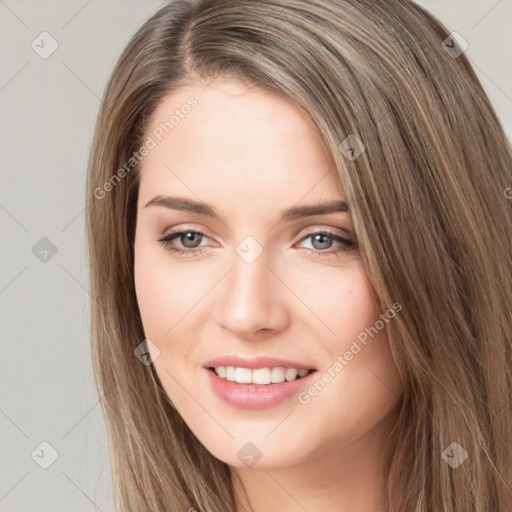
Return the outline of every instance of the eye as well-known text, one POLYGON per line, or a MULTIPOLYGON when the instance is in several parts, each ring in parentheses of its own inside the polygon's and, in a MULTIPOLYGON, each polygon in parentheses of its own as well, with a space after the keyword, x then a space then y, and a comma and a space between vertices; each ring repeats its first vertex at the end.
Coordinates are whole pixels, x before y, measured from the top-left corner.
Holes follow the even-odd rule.
POLYGON ((164 246, 170 251, 182 255, 191 255, 203 252, 202 250, 194 250, 200 245, 196 242, 200 241, 201 237, 206 237, 205 233, 193 230, 184 230, 171 233, 158 240, 164 246), (173 246, 172 244, 177 238, 185 249, 185 250, 173 246))
MULTIPOLYGON (((322 231, 314 231, 307 234, 301 238, 300 242, 311 239, 312 248, 305 247, 304 249, 316 254, 327 256, 356 248, 356 243, 353 241, 331 232, 324 230, 322 231), (334 242, 339 245, 333 247, 334 242)), ((192 230, 181 230, 169 234, 158 240, 167 250, 181 255, 192 256, 203 252, 203 250, 197 250, 201 245, 200 243, 202 238, 208 238, 203 232, 192 230), (177 239, 182 248, 173 245, 177 239)))
POLYGON ((334 233, 327 231, 317 231, 309 233, 301 239, 301 242, 305 240, 311 239, 312 249, 306 247, 306 249, 316 254, 327 256, 353 249, 356 247, 355 242, 334 233), (326 249, 333 249, 333 242, 337 242, 339 245, 334 247, 334 250, 327 251, 326 249))

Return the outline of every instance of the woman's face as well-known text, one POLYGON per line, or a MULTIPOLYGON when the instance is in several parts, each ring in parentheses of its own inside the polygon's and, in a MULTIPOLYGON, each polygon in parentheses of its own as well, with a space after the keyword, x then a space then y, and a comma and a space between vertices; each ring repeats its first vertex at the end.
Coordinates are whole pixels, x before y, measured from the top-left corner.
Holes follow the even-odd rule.
POLYGON ((147 152, 142 161, 135 244, 135 284, 139 308, 155 369, 168 396, 194 434, 213 455, 234 467, 281 467, 306 462, 321 454, 328 456, 380 433, 401 391, 401 383, 389 349, 384 327, 400 308, 378 311, 357 248, 349 213, 343 206, 344 196, 311 123, 293 105, 277 97, 232 80, 217 81, 207 87, 199 86, 175 91, 161 103, 147 128, 147 152), (322 212, 319 205, 336 204, 336 208, 322 212), (316 370, 296 380, 307 370, 316 370))

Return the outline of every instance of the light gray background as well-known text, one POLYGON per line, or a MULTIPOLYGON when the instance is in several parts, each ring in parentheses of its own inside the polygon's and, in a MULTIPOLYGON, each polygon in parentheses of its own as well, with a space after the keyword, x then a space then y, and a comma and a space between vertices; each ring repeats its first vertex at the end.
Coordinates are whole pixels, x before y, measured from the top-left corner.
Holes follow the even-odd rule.
MULTIPOLYGON (((0 305, 2 314, 0 423, 1 445, 0 512, 53 512, 112 511, 109 462, 103 418, 94 386, 90 360, 88 275, 85 247, 84 221, 86 164, 101 95, 119 54, 138 27, 165 2, 152 0, 139 1, 87 0, 54 1, 0 0, 0 84, 1 154, 0 223, 2 231, 2 263, 0 273, 0 305), (45 30, 58 42, 58 49, 45 60, 30 45, 45 30), (31 250, 45 236, 57 247, 56 255, 47 254, 45 263, 31 250), (40 443, 48 442, 59 455, 46 470, 38 464, 51 460, 51 449, 40 443)), ((502 120, 508 135, 512 140, 512 0, 420 1, 453 31, 459 32, 469 44, 467 53, 502 120)))

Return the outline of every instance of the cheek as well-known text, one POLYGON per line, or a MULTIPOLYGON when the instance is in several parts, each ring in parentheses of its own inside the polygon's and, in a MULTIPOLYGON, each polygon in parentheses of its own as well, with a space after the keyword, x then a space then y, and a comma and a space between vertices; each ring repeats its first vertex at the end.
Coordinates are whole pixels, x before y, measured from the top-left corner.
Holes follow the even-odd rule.
POLYGON ((147 248, 149 244, 137 244, 136 240, 135 247, 134 280, 137 300, 145 333, 149 339, 162 340, 174 327, 177 323, 182 321, 197 300, 198 294, 204 294, 204 284, 201 279, 191 280, 189 274, 170 268, 168 254, 162 249, 147 248))
POLYGON ((373 369, 394 377, 395 365, 391 355, 386 329, 386 325, 393 320, 386 316, 386 311, 381 311, 376 302, 376 298, 361 266, 352 275, 341 288, 342 291, 335 302, 335 314, 332 318, 333 329, 336 333, 329 346, 331 354, 342 355, 347 364, 346 369, 352 368, 350 373, 359 374, 357 380, 365 380, 365 387, 376 379, 370 376, 373 369))
MULTIPOLYGON (((353 422, 353 431, 357 432, 378 421, 388 412, 398 397, 402 389, 402 384, 390 349, 386 327, 393 320, 391 315, 386 316, 386 310, 381 311, 378 306, 370 284, 367 280, 364 270, 361 266, 353 269, 339 284, 331 286, 328 300, 322 302, 327 305, 324 309, 325 319, 334 333, 323 341, 328 357, 328 362, 324 371, 326 386, 319 385, 320 392, 312 391, 316 403, 313 407, 328 408, 330 404, 337 403, 337 408, 332 409, 332 417, 342 423, 353 422), (350 419, 346 417, 346 410, 351 410, 350 419)), ((316 304, 320 311, 321 300, 316 304)), ((333 425, 339 424, 335 420, 333 425)))
POLYGON ((374 324, 379 317, 380 313, 376 304, 376 300, 361 263, 358 261, 345 271, 341 273, 334 279, 332 274, 330 280, 324 280, 324 286, 310 289, 310 297, 315 297, 313 306, 331 330, 331 344, 339 349, 343 348, 347 341, 351 340, 366 328, 374 324))
POLYGON ((163 270, 158 260, 145 258, 144 250, 141 249, 136 255, 134 270, 135 289, 140 313, 145 335, 151 339, 158 339, 172 326, 171 322, 179 302, 176 298, 176 288, 172 286, 171 279, 163 270))

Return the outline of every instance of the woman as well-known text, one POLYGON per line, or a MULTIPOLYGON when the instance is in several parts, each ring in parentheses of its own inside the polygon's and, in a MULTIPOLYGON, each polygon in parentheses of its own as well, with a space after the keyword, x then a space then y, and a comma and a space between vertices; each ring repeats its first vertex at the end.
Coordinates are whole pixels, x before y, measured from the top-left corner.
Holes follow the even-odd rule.
POLYGON ((280 510, 504 512, 512 508, 512 349, 511 203, 504 191, 512 184, 510 144, 456 37, 424 10, 410 1, 332 0, 201 0, 170 2, 145 23, 128 44, 109 81, 98 120, 90 160, 87 195, 92 301, 92 338, 95 375, 108 426, 116 506, 119 511, 197 510, 210 512, 280 510))

